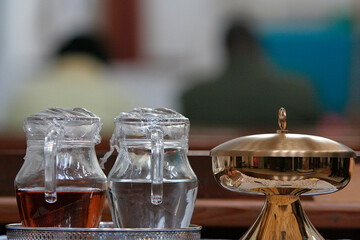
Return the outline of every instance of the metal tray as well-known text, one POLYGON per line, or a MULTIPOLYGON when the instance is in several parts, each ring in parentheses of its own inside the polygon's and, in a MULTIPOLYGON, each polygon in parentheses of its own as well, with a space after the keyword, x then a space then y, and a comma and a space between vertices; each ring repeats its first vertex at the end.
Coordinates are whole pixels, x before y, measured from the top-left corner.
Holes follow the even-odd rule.
POLYGON ((98 228, 59 228, 35 227, 37 228, 29 227, 25 227, 20 223, 10 224, 6 225, 8 240, 34 240, 55 239, 78 240, 116 240, 120 239, 129 240, 199 240, 200 236, 201 226, 195 225, 191 225, 187 228, 173 229, 161 229, 139 228, 114 228, 113 223, 111 222, 101 222, 98 228))

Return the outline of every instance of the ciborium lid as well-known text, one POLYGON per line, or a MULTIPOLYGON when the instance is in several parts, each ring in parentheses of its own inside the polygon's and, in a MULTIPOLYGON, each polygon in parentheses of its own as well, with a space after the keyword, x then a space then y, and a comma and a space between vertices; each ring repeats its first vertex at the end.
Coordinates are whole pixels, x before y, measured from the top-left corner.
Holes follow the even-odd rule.
POLYGON ((284 108, 280 108, 278 121, 280 129, 276 133, 270 134, 260 134, 241 137, 228 141, 216 147, 209 152, 213 156, 247 156, 270 157, 342 157, 346 158, 355 157, 356 153, 348 147, 342 144, 327 138, 317 136, 301 134, 290 134, 286 129, 286 112, 284 108))

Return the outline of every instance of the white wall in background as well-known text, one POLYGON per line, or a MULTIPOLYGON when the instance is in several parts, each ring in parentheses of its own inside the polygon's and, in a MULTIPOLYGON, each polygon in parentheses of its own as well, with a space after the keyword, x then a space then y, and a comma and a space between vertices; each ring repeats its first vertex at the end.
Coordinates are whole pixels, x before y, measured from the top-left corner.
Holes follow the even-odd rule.
POLYGON ((200 0, 194 1, 190 0, 176 1, 154 0, 148 1, 141 1, 141 18, 140 20, 142 25, 141 32, 142 43, 141 43, 144 56, 152 60, 163 62, 170 62, 179 67, 179 63, 182 70, 195 69, 200 69, 206 71, 210 71, 219 64, 219 44, 218 40, 219 36, 218 32, 221 26, 221 5, 219 1, 213 0, 200 0))
POLYGON ((72 33, 77 32, 81 29, 91 29, 98 17, 96 13, 99 1, 95 0, 54 0, 50 1, 36 0, 13 0, 9 1, 0 1, 1 10, 0 19, 1 24, 0 33, 0 128, 4 120, 4 116, 8 110, 9 103, 13 94, 19 87, 25 79, 28 79, 28 75, 37 70, 46 61, 48 56, 53 53, 54 49, 58 44, 72 33))
MULTIPOLYGON (((222 32, 231 18, 238 18, 253 21, 259 26, 274 21, 296 21, 300 20, 319 21, 325 20, 342 13, 348 13, 352 5, 353 0, 297 0, 293 1, 285 0, 199 0, 195 1, 189 0, 178 1, 158 0, 141 1, 141 40, 142 53, 158 75, 158 80, 138 81, 144 87, 163 89, 161 82, 173 93, 166 102, 176 109, 180 109, 179 97, 181 92, 197 83, 188 81, 191 74, 210 75, 217 73, 222 68, 224 57, 222 46, 222 32)), ((161 98, 161 92, 157 99, 153 98, 154 103, 161 98)), ((129 86, 133 80, 129 79, 129 86)), ((140 96, 147 96, 146 92, 140 96)))
MULTIPOLYGON (((288 21, 302 19, 321 20, 350 9, 355 0, 240 0, 184 0, 180 1, 164 0, 140 0, 141 47, 145 62, 129 66, 127 62, 116 65, 119 82, 113 83, 115 87, 127 86, 144 106, 165 106, 179 110, 181 105, 178 100, 183 90, 193 84, 188 79, 189 74, 195 73, 212 75, 222 68, 223 56, 221 41, 221 34, 228 19, 234 17, 242 17, 257 21, 259 24, 274 20, 288 21)), ((68 34, 84 29, 91 28, 98 20, 98 11, 102 0, 54 0, 50 1, 36 0, 13 0, 9 1, 1 1, 0 32, 0 126, 12 93, 21 83, 25 76, 43 63, 54 47, 68 34)))

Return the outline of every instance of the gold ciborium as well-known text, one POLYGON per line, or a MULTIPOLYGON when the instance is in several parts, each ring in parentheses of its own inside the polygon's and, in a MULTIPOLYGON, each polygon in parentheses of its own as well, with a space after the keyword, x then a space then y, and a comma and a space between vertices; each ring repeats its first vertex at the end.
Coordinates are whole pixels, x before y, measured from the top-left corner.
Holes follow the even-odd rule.
POLYGON ((231 140, 220 145, 211 150, 213 168, 213 172, 218 183, 223 187, 232 191, 266 195, 266 201, 258 218, 241 239, 247 239, 280 240, 284 239, 299 240, 309 239, 313 240, 324 239, 313 226, 307 217, 302 207, 299 199, 299 195, 312 195, 332 193, 344 188, 350 180, 352 166, 356 155, 354 151, 344 145, 326 138, 311 135, 291 134, 286 130, 286 111, 282 107, 279 111, 279 122, 280 130, 273 134, 261 134, 242 137, 231 140))

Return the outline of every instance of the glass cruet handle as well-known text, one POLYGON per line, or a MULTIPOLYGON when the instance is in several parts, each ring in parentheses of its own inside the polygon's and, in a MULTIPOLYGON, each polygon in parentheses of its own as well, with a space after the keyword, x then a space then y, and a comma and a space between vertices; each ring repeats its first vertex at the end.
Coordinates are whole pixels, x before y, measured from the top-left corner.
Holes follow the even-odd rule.
POLYGON ((58 133, 54 126, 48 133, 45 138, 44 143, 44 156, 45 164, 44 177, 45 197, 45 201, 49 203, 54 203, 57 201, 56 184, 56 167, 57 145, 58 133))
POLYGON ((151 139, 151 204, 158 205, 162 203, 163 195, 163 168, 164 152, 163 133, 160 129, 154 128, 150 129, 151 139))

